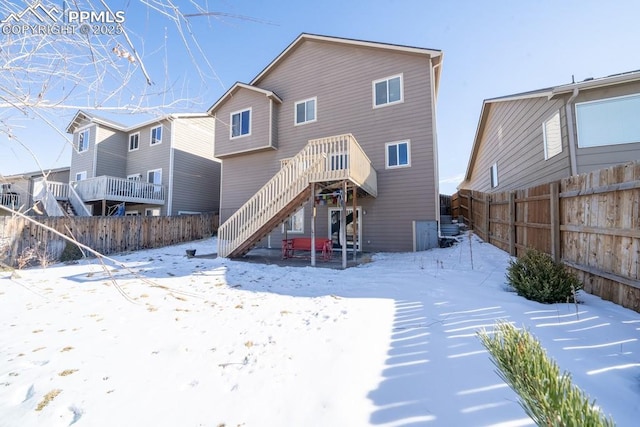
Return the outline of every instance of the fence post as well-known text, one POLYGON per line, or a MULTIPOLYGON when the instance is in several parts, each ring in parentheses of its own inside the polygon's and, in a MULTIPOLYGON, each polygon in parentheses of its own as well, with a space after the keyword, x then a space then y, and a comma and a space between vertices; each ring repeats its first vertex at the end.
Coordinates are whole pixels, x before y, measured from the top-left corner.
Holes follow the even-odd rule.
POLYGON ((550 230, 551 234, 551 256, 555 262, 559 262, 561 258, 560 249, 560 233, 559 190, 559 186, 557 182, 550 183, 550 220, 551 226, 550 230))
POLYGON ((472 230, 474 229, 474 224, 472 211, 473 195, 473 191, 469 191, 467 195, 468 201, 468 209, 469 225, 469 229, 472 230))
POLYGON ((490 211, 491 195, 485 194, 484 197, 485 206, 484 207, 484 226, 486 235, 486 239, 484 240, 488 243, 491 243, 490 234, 490 211))
POLYGON ((516 215, 515 192, 513 191, 509 193, 509 252, 511 256, 517 256, 516 247, 516 238, 517 236, 515 223, 516 219, 516 215))

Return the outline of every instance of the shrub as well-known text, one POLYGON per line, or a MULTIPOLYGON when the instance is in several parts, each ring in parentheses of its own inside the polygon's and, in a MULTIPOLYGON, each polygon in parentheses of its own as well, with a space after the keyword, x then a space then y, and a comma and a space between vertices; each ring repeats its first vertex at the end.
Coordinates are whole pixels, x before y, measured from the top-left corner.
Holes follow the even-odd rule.
POLYGON ((520 296, 543 303, 550 303, 575 301, 575 295, 578 290, 582 289, 582 285, 576 275, 567 271, 563 264, 554 262, 552 258, 548 255, 536 250, 528 250, 522 257, 514 261, 510 261, 506 275, 508 282, 520 296))
POLYGON ((63 262, 75 261, 83 258, 84 255, 78 246, 70 242, 66 242, 65 247, 60 257, 60 261, 63 262))
POLYGON ((560 375, 558 365, 548 358, 540 343, 526 330, 517 330, 512 324, 501 323, 496 326, 496 333, 491 336, 485 331, 479 332, 478 336, 484 346, 489 352, 498 374, 519 396, 519 404, 538 426, 561 426, 606 427, 615 425, 612 419, 604 417, 595 405, 595 401, 590 402, 588 396, 572 383, 569 372, 560 375))

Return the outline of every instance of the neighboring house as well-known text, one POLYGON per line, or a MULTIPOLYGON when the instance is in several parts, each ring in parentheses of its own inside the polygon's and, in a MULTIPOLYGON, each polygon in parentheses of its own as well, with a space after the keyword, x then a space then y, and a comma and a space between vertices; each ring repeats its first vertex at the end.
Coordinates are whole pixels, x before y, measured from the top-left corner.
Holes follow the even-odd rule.
MULTIPOLYGON (((19 211, 28 215, 42 215, 44 208, 40 203, 44 195, 44 182, 57 183, 61 185, 66 185, 69 181, 69 167, 52 169, 5 176, 0 176, 0 205, 19 211)), ((9 215, 10 213, 4 210, 0 209, 0 215, 9 215)))
POLYGON ((640 159, 640 71, 635 71, 497 98, 489 99, 484 101, 465 178, 458 188, 490 192, 499 192, 529 187, 626 162, 640 159))
POLYGON ((207 114, 173 114, 128 127, 79 110, 67 128, 67 132, 73 134, 74 148, 71 161, 69 198, 71 202, 76 198, 94 215, 132 215, 163 216, 209 212, 217 212, 219 208, 220 163, 213 155, 214 120, 207 114))
POLYGON ((430 49, 307 34, 302 34, 248 84, 236 83, 208 111, 216 120, 215 155, 222 160, 223 168, 219 235, 219 256, 242 256, 255 245, 279 247, 285 237, 314 235, 319 238, 332 239, 335 248, 342 242, 348 247, 366 251, 408 251, 436 246, 438 236, 439 202, 435 111, 442 59, 442 51, 430 49), (345 189, 349 197, 340 198, 345 189))

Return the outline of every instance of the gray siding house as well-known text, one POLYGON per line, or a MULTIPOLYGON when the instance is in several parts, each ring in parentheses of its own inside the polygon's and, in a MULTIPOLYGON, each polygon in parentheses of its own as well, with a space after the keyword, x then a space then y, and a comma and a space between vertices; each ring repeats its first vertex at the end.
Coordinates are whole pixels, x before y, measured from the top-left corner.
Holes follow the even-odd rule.
POLYGON ((437 50, 307 34, 302 34, 248 84, 236 83, 208 111, 216 120, 215 155, 222 160, 222 185, 218 255, 231 257, 242 255, 255 246, 280 247, 284 238, 310 236, 332 240, 333 246, 368 251, 411 251, 437 245, 437 224, 439 220, 439 202, 435 110, 442 59, 442 52, 437 50))
MULTIPOLYGON (((30 215, 42 215, 44 208, 42 205, 42 199, 44 196, 45 181, 57 185, 64 186, 68 184, 70 169, 69 167, 58 168, 12 175, 0 176, 0 205, 30 215)), ((11 213, 0 208, 0 215, 10 215, 11 213)))
MULTIPOLYGON (((77 199, 94 215, 131 215, 164 216, 210 212, 218 212, 219 205, 220 162, 214 157, 213 148, 214 120, 208 114, 171 114, 140 124, 128 127, 79 110, 67 128, 67 132, 73 134, 74 149, 72 153, 70 172, 69 201, 77 199)), ((76 213, 84 209, 74 205, 76 213)))
POLYGON ((458 189, 468 189, 486 192, 500 192, 529 187, 626 162, 640 159, 640 70, 600 78, 491 99, 484 101, 464 181, 459 185, 458 189))

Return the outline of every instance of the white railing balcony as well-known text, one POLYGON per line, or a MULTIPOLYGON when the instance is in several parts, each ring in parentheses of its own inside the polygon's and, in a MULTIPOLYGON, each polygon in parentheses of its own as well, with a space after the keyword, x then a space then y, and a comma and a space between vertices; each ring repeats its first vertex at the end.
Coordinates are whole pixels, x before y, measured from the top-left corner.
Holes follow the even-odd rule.
POLYGON ((17 193, 0 193, 0 205, 7 207, 13 210, 17 210, 20 206, 20 195, 17 193))
POLYGON ((71 186, 84 202, 103 200, 108 200, 124 202, 130 202, 161 205, 165 203, 166 188, 162 185, 149 183, 133 180, 108 176, 100 176, 95 178, 72 182, 71 186))

